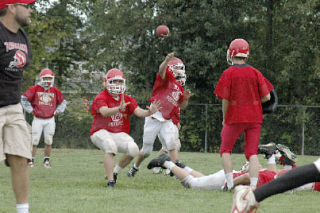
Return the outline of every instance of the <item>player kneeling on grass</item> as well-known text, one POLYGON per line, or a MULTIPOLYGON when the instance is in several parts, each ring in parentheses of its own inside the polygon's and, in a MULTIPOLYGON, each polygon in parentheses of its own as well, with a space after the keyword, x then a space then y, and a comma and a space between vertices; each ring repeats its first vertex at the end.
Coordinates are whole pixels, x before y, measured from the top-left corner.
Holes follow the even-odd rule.
POLYGON ((139 117, 147 117, 158 111, 160 105, 159 101, 155 100, 150 107, 146 110, 139 107, 136 100, 132 97, 124 94, 126 89, 125 77, 121 70, 117 69, 112 69, 107 72, 104 82, 106 89, 104 90, 96 96, 93 102, 91 112, 94 117, 90 132, 92 142, 100 149, 105 152, 104 161, 104 166, 108 181, 108 187, 114 187, 116 183, 117 175, 119 171, 130 163, 132 159, 138 155, 139 149, 137 145, 129 134, 130 130, 130 115, 134 114, 139 117), (113 170, 114 164, 114 157, 118 152, 124 153, 118 165, 113 170))
POLYGON ((44 133, 44 139, 45 147, 44 160, 43 164, 46 169, 51 167, 49 159, 50 159, 51 149, 56 126, 54 116, 58 113, 64 112, 67 103, 65 99, 60 90, 53 86, 54 82, 54 75, 51 69, 46 68, 41 71, 40 76, 40 82, 37 84, 27 89, 23 94, 21 98, 21 102, 24 109, 29 113, 33 113, 34 117, 32 124, 32 142, 33 146, 32 155, 32 161, 28 163, 30 167, 34 167, 34 160, 37 149, 41 136, 42 132, 44 133))

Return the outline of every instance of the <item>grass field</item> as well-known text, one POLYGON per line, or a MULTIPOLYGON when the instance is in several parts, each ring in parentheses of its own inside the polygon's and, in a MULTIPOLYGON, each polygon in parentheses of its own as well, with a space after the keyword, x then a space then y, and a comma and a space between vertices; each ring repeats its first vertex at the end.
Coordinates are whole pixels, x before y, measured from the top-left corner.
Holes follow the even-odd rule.
MULTIPOLYGON (((128 167, 121 171, 118 177, 116 189, 112 190, 107 190, 103 165, 103 152, 95 150, 54 149, 52 153, 52 169, 46 169, 42 167, 43 150, 39 148, 36 160, 36 166, 30 169, 30 196, 29 200, 31 213, 114 213, 148 213, 152 212, 183 213, 221 213, 230 212, 232 200, 232 193, 227 192, 195 190, 184 188, 177 179, 163 175, 154 175, 146 167, 147 163, 154 157, 156 153, 144 161, 137 176, 129 179, 126 175, 128 167)), ((295 192, 291 194, 287 193, 271 197, 264 201, 259 209, 259 212, 289 213, 302 212, 306 213, 313 212, 319 212, 320 193, 311 192, 295 192)), ((181 152, 180 159, 191 167, 196 169, 207 175, 221 169, 220 155, 209 153, 193 153, 181 152)), ((1 163, 0 168, 0 213, 16 213, 15 201, 10 182, 10 170, 1 163)), ((245 162, 244 155, 233 154, 233 159, 235 170, 245 162)), ((298 156, 298 166, 312 162, 318 157, 314 156, 298 156)), ((266 166, 266 160, 260 157, 260 162, 266 166)), ((119 154, 116 159, 119 160, 119 154)))

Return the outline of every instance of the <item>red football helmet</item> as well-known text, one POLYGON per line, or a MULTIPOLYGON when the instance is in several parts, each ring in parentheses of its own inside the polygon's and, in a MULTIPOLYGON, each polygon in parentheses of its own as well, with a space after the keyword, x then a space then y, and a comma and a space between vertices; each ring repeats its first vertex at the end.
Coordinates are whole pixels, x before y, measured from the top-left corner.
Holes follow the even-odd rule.
POLYGON ((117 94, 124 93, 126 89, 125 78, 125 77, 121 70, 114 68, 108 71, 105 78, 106 85, 106 89, 107 89, 109 93, 117 94))
POLYGON ((247 41, 243 39, 236 39, 231 42, 228 50, 227 51, 227 62, 232 64, 232 57, 236 56, 239 57, 243 57, 247 58, 249 55, 249 45, 247 41))
POLYGON ((48 68, 43 69, 40 73, 40 81, 42 85, 47 86, 52 86, 54 82, 54 73, 48 68))
POLYGON ((182 86, 184 86, 186 81, 185 66, 182 60, 178 58, 175 58, 169 62, 167 66, 168 66, 169 71, 171 71, 172 72, 174 77, 178 83, 182 86))

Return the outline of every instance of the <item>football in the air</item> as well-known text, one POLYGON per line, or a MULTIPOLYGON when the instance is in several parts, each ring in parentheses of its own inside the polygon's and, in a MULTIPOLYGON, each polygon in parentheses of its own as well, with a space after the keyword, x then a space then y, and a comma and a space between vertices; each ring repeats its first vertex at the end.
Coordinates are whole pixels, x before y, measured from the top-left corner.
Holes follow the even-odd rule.
POLYGON ((159 25, 156 29, 156 35, 160 37, 167 37, 169 34, 169 28, 165 25, 159 25))

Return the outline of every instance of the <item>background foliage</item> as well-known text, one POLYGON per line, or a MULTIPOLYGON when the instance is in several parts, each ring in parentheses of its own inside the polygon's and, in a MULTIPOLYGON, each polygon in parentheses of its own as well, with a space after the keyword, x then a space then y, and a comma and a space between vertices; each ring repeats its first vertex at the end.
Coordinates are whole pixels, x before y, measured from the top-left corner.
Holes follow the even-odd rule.
MULTIPOLYGON (((97 73, 104 72, 113 67, 120 67, 126 75, 129 93, 143 105, 151 95, 152 88, 159 65, 167 53, 174 51, 186 63, 187 87, 195 93, 190 103, 195 105, 182 112, 182 129, 180 133, 184 150, 203 151, 204 129, 209 130, 208 138, 215 143, 208 147, 210 151, 217 151, 221 126, 221 111, 219 107, 208 107, 207 127, 205 125, 204 108, 195 104, 221 104, 213 94, 214 88, 224 69, 228 67, 225 56, 230 41, 236 38, 244 38, 251 44, 249 63, 261 71, 274 85, 278 93, 280 104, 294 106, 304 105, 319 106, 320 100, 319 90, 320 66, 320 50, 319 46, 320 36, 320 3, 316 0, 303 1, 299 0, 259 0, 246 1, 242 0, 231 1, 223 0, 216 1, 208 0, 189 1, 177 0, 109 0, 61 0, 51 4, 49 0, 37 0, 37 9, 33 14, 33 24, 26 29, 31 39, 34 56, 33 62, 25 76, 25 89, 33 84, 36 76, 44 66, 48 66, 54 70, 57 78, 57 86, 64 90, 69 101, 78 101, 87 96, 91 101, 101 88, 101 79, 97 73), (170 29, 170 36, 164 40, 154 36, 155 28, 161 24, 166 24, 170 29)), ((319 148, 319 110, 311 110, 301 107, 280 108, 277 113, 266 118, 262 135, 262 142, 275 140, 294 147, 296 151, 300 151, 301 131, 302 122, 306 122, 306 141, 315 155, 314 150, 319 148)), ((58 129, 56 137, 70 135, 66 147, 90 147, 88 133, 92 117, 87 114, 81 115, 83 108, 69 106, 68 111, 58 118, 58 129)), ((132 134, 140 144, 143 120, 139 119, 132 127, 132 134)), ((240 147, 234 151, 241 151, 240 147)))

